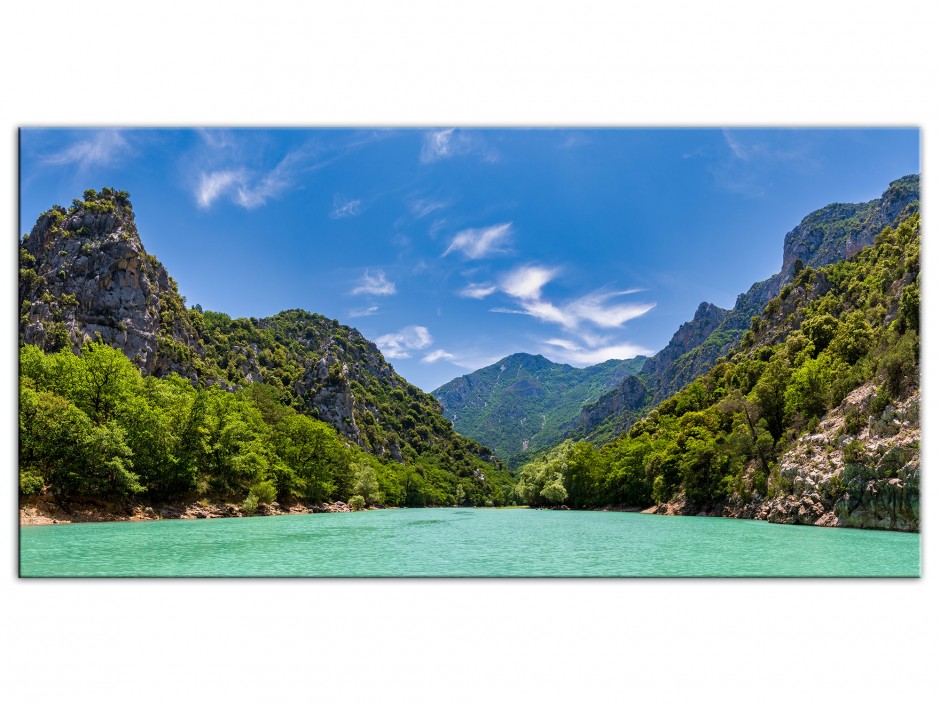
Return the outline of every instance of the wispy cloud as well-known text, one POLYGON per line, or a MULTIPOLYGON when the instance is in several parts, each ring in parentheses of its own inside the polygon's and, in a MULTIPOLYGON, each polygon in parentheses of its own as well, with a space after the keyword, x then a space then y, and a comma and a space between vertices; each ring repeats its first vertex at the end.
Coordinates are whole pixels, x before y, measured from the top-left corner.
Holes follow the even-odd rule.
POLYGON ((200 174, 196 192, 197 203, 204 208, 208 207, 221 195, 244 181, 245 175, 244 170, 223 170, 200 174))
POLYGON ((503 279, 500 286, 503 291, 513 297, 526 300, 535 300, 540 297, 542 288, 557 275, 558 269, 527 265, 520 267, 506 275, 503 279))
POLYGON ((497 286, 490 284, 478 284, 472 283, 467 285, 464 289, 459 292, 459 295, 464 298, 481 299, 491 295, 497 291, 497 286))
POLYGON ((500 291, 512 299, 516 307, 493 307, 491 312, 529 316, 547 324, 556 325, 569 336, 574 335, 578 340, 567 337, 556 337, 545 342, 547 352, 555 359, 573 364, 591 364, 609 359, 627 357, 649 353, 644 348, 625 341, 611 341, 610 337, 599 331, 619 329, 628 321, 644 315, 654 307, 654 303, 629 303, 622 301, 622 297, 640 293, 639 289, 611 291, 599 290, 567 301, 553 302, 545 296, 543 290, 559 273, 560 269, 536 265, 525 265, 507 273, 491 291, 489 286, 471 284, 461 294, 470 298, 467 293, 479 291, 480 299, 500 291))
POLYGON ((506 245, 513 232, 511 221, 483 228, 472 228, 461 231, 455 235, 447 249, 442 256, 446 256, 453 252, 461 252, 467 259, 480 259, 495 254, 508 252, 506 245))
POLYGON ((438 349, 429 353, 422 358, 422 363, 432 364, 442 360, 452 361, 457 357, 453 354, 448 352, 443 349, 438 349))
POLYGON ((411 211, 416 218, 420 219, 438 210, 448 207, 450 205, 450 201, 429 199, 417 199, 412 201, 409 205, 411 211))
MULTIPOLYGON (((306 137, 286 148, 282 140, 272 141, 268 135, 252 130, 207 129, 199 130, 199 140, 194 150, 185 157, 184 169, 192 176, 189 184, 200 207, 207 208, 221 198, 247 209, 257 208, 299 186, 305 175, 323 168, 365 146, 388 136, 389 132, 359 133, 348 139, 331 141, 306 137)), ((337 218, 356 214, 363 204, 345 200, 334 207, 337 218)))
POLYGON ((330 214, 330 218, 335 219, 340 219, 359 215, 362 211, 362 201, 358 199, 348 199, 338 193, 334 195, 333 208, 330 214))
POLYGON ((612 299, 639 292, 635 289, 617 292, 595 292, 575 300, 568 305, 568 310, 580 320, 589 321, 602 328, 616 328, 628 321, 643 315, 652 309, 656 305, 651 303, 625 304, 608 304, 612 299))
POLYGON ((742 160, 747 161, 760 150, 753 148, 748 148, 737 139, 730 130, 724 129, 722 132, 727 145, 735 157, 742 160))
POLYGON ((349 318, 359 318, 371 316, 376 314, 379 310, 379 306, 371 306, 366 308, 360 309, 356 309, 350 310, 347 314, 349 318))
POLYGON ((395 283, 388 280, 383 270, 377 270, 377 273, 373 275, 367 270, 359 280, 359 285, 350 292, 354 295, 367 294, 371 295, 384 296, 392 295, 396 293, 396 287, 395 283))
POLYGON ((386 334, 378 337, 375 342, 387 358, 396 359, 403 359, 410 358, 412 352, 425 349, 430 346, 433 340, 427 328, 423 326, 412 325, 395 332, 386 334))
POLYGON ((542 353, 553 360, 574 365, 592 365, 614 359, 628 359, 640 355, 650 355, 653 351, 643 347, 628 343, 623 343, 590 348, 566 339, 554 339, 545 341, 545 346, 542 353))
POLYGON ((421 163, 428 163, 453 157, 475 155, 487 162, 496 162, 499 158, 498 153, 488 145, 478 134, 452 128, 426 132, 425 134, 420 157, 421 163))
POLYGON ((294 184, 299 163, 303 157, 301 151, 291 151, 277 165, 270 169, 264 170, 250 169, 246 167, 217 169, 199 172, 195 196, 200 207, 208 208, 219 198, 226 197, 235 203, 249 210, 265 204, 270 199, 278 196, 294 184))
POLYGON ((56 152, 48 154, 41 158, 42 163, 57 166, 75 165, 81 170, 96 166, 106 166, 113 165, 132 149, 122 131, 114 129, 94 131, 86 138, 78 141, 56 152))
MULTIPOLYGON (((712 161, 707 167, 719 189, 752 198, 763 197, 773 186, 775 177, 782 168, 804 172, 818 167, 818 158, 813 155, 805 134, 795 131, 777 131, 770 133, 759 130, 740 130, 722 129, 723 144, 718 153, 711 153, 712 161)), ((684 154, 684 158, 708 156, 708 152, 700 149, 684 154)))

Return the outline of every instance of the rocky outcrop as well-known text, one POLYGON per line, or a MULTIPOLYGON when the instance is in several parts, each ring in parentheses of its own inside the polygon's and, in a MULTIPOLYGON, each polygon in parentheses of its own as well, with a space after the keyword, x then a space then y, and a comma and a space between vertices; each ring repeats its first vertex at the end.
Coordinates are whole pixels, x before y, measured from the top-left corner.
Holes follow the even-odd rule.
MULTIPOLYGON (((909 175, 892 182, 879 199, 859 204, 832 204, 807 215, 799 225, 785 235, 781 270, 769 278, 752 285, 748 291, 739 295, 733 308, 728 311, 707 303, 700 304, 692 320, 681 325, 666 347, 647 361, 641 374, 651 393, 649 405, 661 402, 713 367, 716 361, 734 348, 751 325, 752 316, 760 315, 771 300, 805 267, 819 268, 848 258, 874 243, 875 238, 884 228, 895 226, 919 207, 919 175, 909 175)), ((629 397, 623 397, 626 406, 618 406, 610 401, 617 397, 613 392, 611 399, 598 402, 612 409, 610 418, 591 417, 591 424, 580 429, 586 437, 595 438, 599 428, 626 428, 649 407, 629 406, 629 397)))
POLYGON ((704 343, 728 315, 729 311, 703 301, 698 307, 691 321, 682 324, 672 337, 668 345, 646 362, 643 368, 642 373, 656 379, 660 379, 676 361, 696 347, 704 343))
POLYGON ((358 444, 362 443, 361 432, 355 421, 356 413, 356 400, 349 383, 349 365, 341 362, 332 354, 327 354, 315 363, 308 361, 304 376, 294 384, 295 394, 306 401, 308 408, 316 412, 318 418, 328 423, 349 439, 358 444))
POLYGON ((580 433, 585 433, 587 429, 596 429, 608 419, 614 419, 614 425, 609 430, 611 435, 616 435, 630 425, 637 418, 622 412, 630 410, 637 410, 646 408, 651 400, 651 394, 649 389, 639 377, 631 376, 624 379, 617 388, 606 393, 597 401, 583 406, 578 421, 580 433))
POLYGON ((86 341, 99 340, 122 351, 145 375, 165 376, 176 371, 196 385, 217 385, 231 391, 259 382, 265 384, 280 403, 289 403, 334 427, 342 436, 376 455, 402 462, 428 452, 447 457, 458 444, 466 466, 481 461, 499 463, 489 450, 459 437, 441 414, 440 403, 399 376, 374 344, 356 330, 324 316, 299 310, 284 311, 268 318, 233 319, 223 313, 187 309, 174 281, 160 262, 143 248, 128 194, 105 187, 99 192, 88 190, 67 209, 57 205, 41 215, 30 233, 22 238, 20 252, 20 342, 52 351, 68 348, 78 353, 86 341))
POLYGON ((199 353, 198 337, 183 317, 176 315, 184 308, 175 284, 163 266, 142 247, 127 194, 104 189, 100 195, 90 190, 68 210, 57 206, 43 214, 22 242, 20 282, 20 338, 23 343, 34 344, 46 350, 69 348, 77 352, 86 341, 98 339, 124 352, 146 374, 166 374, 174 371, 195 380, 195 368, 179 357, 172 340, 199 353))
POLYGON ((857 430, 859 413, 869 409, 876 393, 875 384, 867 383, 848 395, 844 402, 825 416, 815 432, 797 439, 781 459, 777 475, 771 478, 772 497, 765 499, 757 495, 735 496, 725 503, 705 507, 692 504, 683 494, 671 501, 646 510, 650 513, 681 515, 705 515, 764 520, 774 523, 889 530, 916 532, 920 530, 920 391, 914 390, 895 406, 890 404, 878 415, 864 414, 866 418, 857 430))

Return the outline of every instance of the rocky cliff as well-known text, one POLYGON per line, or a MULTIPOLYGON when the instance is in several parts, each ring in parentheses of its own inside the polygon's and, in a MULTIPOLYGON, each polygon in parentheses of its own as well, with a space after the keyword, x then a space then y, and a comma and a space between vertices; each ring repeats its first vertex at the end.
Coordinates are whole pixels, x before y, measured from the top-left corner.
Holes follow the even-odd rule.
POLYGON ((100 193, 86 190, 83 201, 76 200, 69 209, 57 205, 42 215, 21 244, 19 291, 21 341, 49 350, 69 348, 77 352, 86 341, 98 339, 121 350, 146 373, 163 375, 173 371, 195 380, 196 367, 178 352, 181 345, 199 357, 203 353, 195 330, 182 312, 184 306, 176 285, 163 266, 145 251, 138 234, 128 194, 106 188, 100 193))
POLYGON ((879 199, 860 204, 831 204, 808 215, 793 229, 784 236, 782 269, 771 277, 755 284, 738 296, 734 307, 728 311, 707 303, 701 303, 692 320, 682 325, 666 347, 647 361, 639 376, 650 391, 649 398, 612 391, 610 398, 598 401, 602 407, 611 409, 610 416, 605 418, 589 410, 575 435, 596 440, 609 440, 613 429, 618 431, 627 427, 653 404, 662 401, 707 371, 736 345, 751 325, 752 318, 761 314, 769 302, 806 267, 819 268, 845 259, 873 244, 877 235, 886 227, 893 227, 919 209, 919 175, 909 175, 892 182, 879 199), (618 397, 624 401, 623 407, 615 402, 618 397), (648 404, 632 407, 631 402, 648 404))
POLYGON ((736 518, 758 519, 775 523, 906 531, 919 531, 921 466, 920 451, 920 389, 912 389, 902 399, 878 412, 871 410, 877 399, 877 385, 868 382, 850 393, 839 407, 826 414, 814 432, 799 437, 781 457, 774 496, 768 498, 757 493, 737 495, 712 507, 694 506, 684 494, 651 509, 651 513, 679 515, 699 513, 736 518))
POLYGON ((122 351, 145 374, 164 376, 176 372, 198 386, 219 386, 232 391, 254 383, 264 383, 280 403, 289 404, 333 426, 342 436, 377 456, 409 463, 426 454, 450 459, 451 467, 479 473, 482 462, 492 464, 502 473, 497 457, 478 443, 459 436, 442 416, 440 403, 399 376, 374 344, 354 329, 320 315, 298 310, 286 311, 268 318, 233 319, 225 314, 186 307, 165 267, 144 249, 127 192, 104 188, 100 193, 90 189, 68 209, 57 205, 40 215, 31 232, 22 239, 20 251, 20 341, 50 351, 66 348, 78 353, 86 341, 99 340, 122 351))

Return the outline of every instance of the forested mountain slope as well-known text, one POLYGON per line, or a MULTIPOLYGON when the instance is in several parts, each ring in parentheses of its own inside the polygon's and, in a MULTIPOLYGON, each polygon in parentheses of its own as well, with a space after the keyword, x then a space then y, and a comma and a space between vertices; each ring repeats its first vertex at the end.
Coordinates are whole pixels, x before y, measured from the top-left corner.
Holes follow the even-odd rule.
POLYGON ((820 267, 840 261, 873 244, 876 236, 886 227, 894 227, 919 208, 919 175, 914 174, 892 181, 880 198, 861 204, 831 204, 808 215, 784 237, 782 270, 768 279, 754 284, 747 292, 739 295, 733 308, 729 312, 704 302, 700 305, 692 320, 680 327, 666 348, 648 359, 635 379, 625 379, 619 388, 613 389, 583 411, 575 438, 585 438, 598 442, 608 441, 631 425, 655 404, 665 399, 708 370, 718 358, 729 352, 740 340, 756 315, 805 267, 820 267))
POLYGON ((435 399, 398 376, 376 347, 356 330, 317 314, 293 309, 265 319, 232 319, 224 314, 188 308, 164 267, 143 249, 127 193, 107 188, 88 191, 68 208, 57 206, 42 214, 20 247, 20 335, 25 399, 21 407, 21 441, 32 491, 48 486, 56 461, 28 443, 57 426, 68 426, 80 435, 111 433, 115 454, 111 460, 138 479, 111 485, 108 494, 147 494, 216 491, 235 495, 260 482, 273 481, 280 498, 306 494, 311 498, 347 499, 354 483, 337 478, 316 480, 323 487, 306 491, 296 479, 320 461, 314 435, 329 437, 348 457, 336 466, 348 469, 366 458, 388 482, 383 501, 393 504, 503 503, 508 499, 509 475, 489 449, 456 433, 435 399), (143 482, 154 453, 128 444, 132 436, 130 408, 146 399, 152 413, 169 414, 176 419, 165 431, 164 459, 183 480, 143 482), (208 407, 230 409, 214 417, 221 444, 227 422, 250 424, 252 432, 231 442, 224 452, 208 438, 200 414, 208 407), (285 460, 297 449, 276 452, 278 428, 285 418, 306 430, 299 434, 313 445, 304 462, 285 460), (101 365, 117 371, 107 413, 88 399, 100 394, 90 381, 101 375, 101 365), (247 463, 253 468, 233 484, 227 463, 247 463), (201 448, 202 467, 180 445, 201 448), (226 461, 212 470, 211 454, 228 453, 226 461), (104 346, 121 352, 117 357, 103 351, 104 346), (175 375, 188 381, 181 387, 175 375))
POLYGON ((582 369, 552 362, 540 355, 519 353, 507 357, 489 366, 455 379, 432 392, 442 405, 445 416, 452 421, 459 432, 494 449, 511 467, 562 440, 576 425, 582 406, 599 398, 601 394, 617 386, 621 380, 639 371, 646 358, 641 356, 628 360, 612 360, 582 369))
POLYGON ((664 400, 623 435, 599 449, 587 443, 568 441, 522 469, 517 491, 521 500, 532 505, 590 507, 610 505, 640 507, 655 505, 658 512, 752 517, 778 522, 918 531, 920 522, 920 216, 915 212, 894 228, 887 228, 850 259, 823 267, 804 266, 752 321, 737 346, 694 382, 664 400))

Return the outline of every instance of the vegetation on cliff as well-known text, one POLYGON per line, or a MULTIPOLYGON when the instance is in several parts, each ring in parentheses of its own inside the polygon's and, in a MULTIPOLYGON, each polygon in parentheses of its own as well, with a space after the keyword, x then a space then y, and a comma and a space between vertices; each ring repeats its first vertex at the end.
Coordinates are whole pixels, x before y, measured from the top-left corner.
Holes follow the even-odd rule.
POLYGON ((445 415, 459 432, 492 448, 511 467, 516 467, 568 436, 576 426, 583 406, 597 399, 625 378, 638 372, 646 359, 642 355, 629 360, 611 360, 585 368, 576 368, 569 365, 554 363, 541 356, 518 353, 443 385, 431 393, 440 401, 445 415))
POLYGON ((780 271, 741 294, 730 311, 702 302, 691 321, 682 325, 665 348, 647 360, 635 380, 626 380, 621 384, 642 385, 648 390, 645 395, 618 388, 605 393, 595 404, 586 407, 573 437, 603 443, 610 441, 661 402, 707 372, 718 359, 732 351, 746 334, 753 317, 760 314, 771 299, 777 296, 807 267, 818 268, 842 261, 874 243, 876 236, 887 227, 895 227, 919 207, 920 176, 912 174, 891 182, 880 198, 857 204, 834 203, 810 213, 784 237, 783 262, 780 271))
POLYGON ((895 435, 917 421, 917 410, 908 402, 919 390, 920 218, 916 212, 894 229, 889 228, 851 259, 817 269, 805 266, 751 324, 738 346, 701 377, 660 404, 616 440, 598 449, 584 442, 567 443, 522 468, 516 494, 536 504, 587 507, 610 505, 642 507, 682 499, 684 513, 720 512, 722 507, 770 500, 794 492, 794 472, 783 462, 787 451, 816 432, 825 416, 838 407, 845 421, 833 437, 832 468, 824 485, 813 489, 814 502, 847 516, 859 505, 870 481, 912 491, 904 495, 915 515, 919 482, 919 443, 912 439, 885 461, 895 435), (910 412, 903 419, 893 412, 902 405, 910 412), (874 393, 849 395, 870 384, 874 393))
POLYGON ((88 191, 68 209, 57 206, 42 214, 20 245, 21 430, 21 490, 26 493, 48 491, 63 501, 74 495, 163 499, 187 496, 217 496, 259 501, 295 498, 316 502, 362 497, 365 502, 412 506, 505 504, 511 496, 512 477, 490 450, 456 433, 435 399, 399 377, 377 348, 357 331, 317 314, 292 309, 265 319, 237 319, 196 306, 189 308, 163 266, 143 249, 127 193, 108 188, 88 191), (376 482, 355 479, 360 471, 374 474, 376 482))

